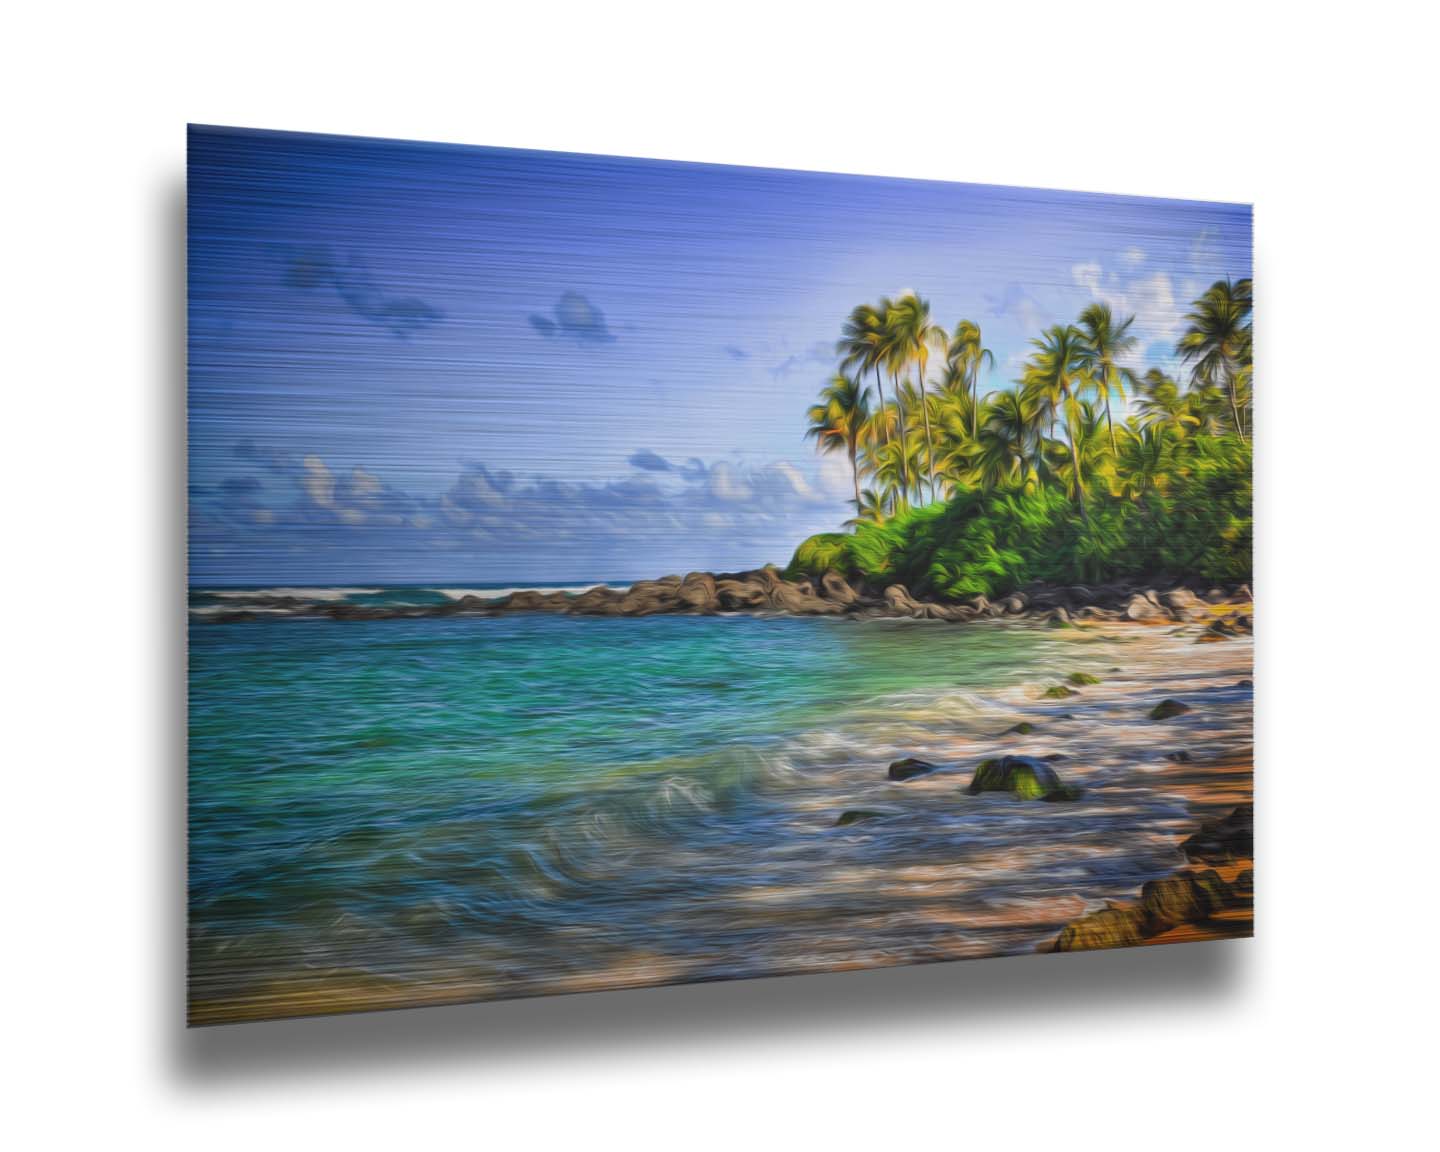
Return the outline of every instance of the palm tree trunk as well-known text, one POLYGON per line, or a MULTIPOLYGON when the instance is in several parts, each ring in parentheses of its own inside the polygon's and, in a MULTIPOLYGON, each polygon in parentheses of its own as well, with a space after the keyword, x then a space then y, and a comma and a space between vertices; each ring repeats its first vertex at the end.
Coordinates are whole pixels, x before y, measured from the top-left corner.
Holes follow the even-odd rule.
POLYGON ((971 367, 970 378, 970 390, 972 402, 972 439, 978 439, 978 356, 971 367))
POLYGON ((900 458, 902 477, 902 490, 905 494, 908 503, 910 478, 908 464, 908 454, 906 450, 906 430, 904 408, 898 389, 897 377, 892 373, 892 390, 896 397, 896 408, 901 446, 900 458))
POLYGON ((1232 411, 1232 417, 1237 434, 1243 442, 1248 443, 1241 421, 1237 397, 1234 385, 1234 374, 1227 364, 1225 368, 1227 393, 1232 411))
POLYGON ((922 371, 920 375, 920 391, 922 412, 926 442, 926 469, 929 474, 930 502, 934 503, 936 498, 935 489, 934 463, 933 448, 928 411, 928 405, 922 371))
POLYGON ((877 362, 875 369, 877 380, 877 390, 880 400, 880 414, 882 431, 885 445, 890 443, 888 424, 885 418, 885 409, 886 403, 879 364, 877 362))
POLYGON ((849 444, 849 456, 852 467, 852 477, 857 520, 861 515, 861 504, 860 491, 858 483, 858 467, 856 453, 856 440, 852 437, 849 444))
POLYGON ((1086 504, 1083 480, 1078 453, 1067 395, 1067 409, 1066 429, 1072 460, 1076 489, 1082 520, 1089 526, 1089 519, 1086 504))
POLYGON ((1115 435, 1113 429, 1113 423, 1111 418, 1110 401, 1108 388, 1105 395, 1105 412, 1110 443, 1112 451, 1112 457, 1118 456, 1115 435))

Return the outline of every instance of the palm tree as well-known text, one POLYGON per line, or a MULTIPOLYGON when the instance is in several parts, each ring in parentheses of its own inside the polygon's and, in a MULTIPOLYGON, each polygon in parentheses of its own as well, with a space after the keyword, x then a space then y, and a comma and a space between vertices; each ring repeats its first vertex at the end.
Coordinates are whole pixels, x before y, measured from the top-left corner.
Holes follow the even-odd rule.
POLYGON ((1088 525, 1089 520, 1077 439, 1081 432, 1080 390, 1090 385, 1086 370, 1087 346, 1083 334, 1074 325, 1054 325, 1031 343, 1038 349, 1026 366, 1025 383, 1033 395, 1043 399, 1050 412, 1053 438, 1054 412, 1064 410, 1075 489, 1082 517, 1088 525))
POLYGON ((1119 323, 1113 318, 1110 307, 1103 303, 1092 303, 1080 314, 1079 323, 1087 344, 1086 357, 1087 370, 1096 390, 1104 398, 1104 409, 1112 456, 1117 452, 1110 400, 1113 391, 1124 398, 1124 384, 1136 387, 1134 371, 1118 364, 1116 359, 1135 347, 1138 339, 1129 331, 1135 320, 1133 314, 1119 323))
POLYGON ((1185 318, 1189 326, 1178 341, 1176 350, 1186 364, 1193 361, 1192 382, 1224 387, 1227 393, 1234 429, 1242 441, 1246 440, 1238 396, 1238 384, 1242 373, 1248 370, 1251 358, 1252 330, 1252 282, 1248 277, 1233 283, 1228 279, 1216 281, 1194 304, 1185 318))
POLYGON ((1039 432, 1035 409, 1021 387, 1014 387, 991 395, 987 400, 987 412, 982 437, 987 434, 1003 445, 1005 454, 1013 464, 1013 473, 1018 477, 1023 475, 1036 450, 1039 432))
POLYGON ((993 370, 994 358, 992 351, 983 346, 983 339, 980 326, 969 320, 960 320, 947 350, 947 362, 960 370, 961 378, 967 381, 972 407, 971 437, 978 437, 979 427, 979 412, 978 373, 986 361, 993 370))
POLYGON ((908 476, 908 483, 913 490, 917 501, 924 501, 924 491, 925 479, 931 468, 930 437, 923 432, 917 431, 915 424, 915 414, 923 412, 922 420, 928 422, 928 397, 924 397, 909 376, 894 384, 897 408, 905 415, 904 425, 905 429, 900 441, 905 447, 905 465, 908 476))
MULTIPOLYGON (((881 310, 867 303, 854 307, 842 326, 842 336, 835 349, 842 358, 840 367, 842 372, 854 371, 859 375, 874 369, 878 398, 881 409, 885 408, 886 402, 881 375, 881 364, 884 358, 884 309, 889 302, 882 302, 881 310)), ((885 436, 888 443, 888 429, 885 436)))
POLYGON ((820 401, 806 412, 809 423, 805 436, 817 440, 817 451, 824 453, 845 449, 852 468, 852 478, 857 516, 861 506, 857 453, 859 445, 869 426, 870 415, 868 399, 870 389, 842 373, 837 373, 820 393, 820 401))
POLYGON ((931 346, 943 352, 949 344, 944 328, 931 321, 929 303, 914 292, 906 292, 886 315, 886 327, 890 335, 890 358, 898 370, 912 363, 916 363, 921 410, 924 426, 927 460, 932 466, 929 470, 930 496, 932 503, 936 497, 935 479, 933 473, 933 445, 925 380, 931 346))
POLYGON ((887 517, 887 511, 883 498, 870 488, 866 488, 859 495, 857 515, 844 523, 848 527, 858 526, 863 523, 881 524, 887 517))
POLYGON ((1145 375, 1139 386, 1140 396, 1137 406, 1143 428, 1164 428, 1177 438, 1182 437, 1191 429, 1200 425, 1201 419, 1193 412, 1191 398, 1181 393, 1178 383, 1158 369, 1152 368, 1145 375))
POLYGON ((1121 450, 1116 459, 1114 492, 1118 496, 1137 498, 1151 491, 1164 489, 1168 480, 1175 442, 1171 424, 1153 422, 1137 426, 1131 425, 1124 428, 1121 443, 1121 450))

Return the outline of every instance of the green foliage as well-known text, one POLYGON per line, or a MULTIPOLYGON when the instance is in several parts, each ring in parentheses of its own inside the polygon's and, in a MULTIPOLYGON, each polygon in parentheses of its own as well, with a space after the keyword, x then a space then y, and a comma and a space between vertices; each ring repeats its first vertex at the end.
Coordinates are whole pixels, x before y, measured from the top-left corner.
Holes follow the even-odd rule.
POLYGON ((956 487, 945 502, 898 512, 884 523, 859 522, 853 534, 823 534, 802 542, 789 567, 790 576, 817 575, 831 568, 876 587, 902 582, 915 593, 956 600, 981 595, 994 599, 1036 580, 1051 583, 1097 583, 1119 578, 1150 579, 1190 577, 1221 584, 1251 578, 1251 459, 1249 446, 1233 435, 1193 435, 1177 445, 1164 484, 1135 495, 1116 495, 1101 487, 1092 492, 1087 524, 1073 501, 1059 488, 1033 486, 986 490, 956 487))
POLYGON ((900 582, 919 594, 952 599, 1002 596, 1031 582, 1094 583, 1117 579, 1193 578, 1218 583, 1245 581, 1251 572, 1251 462, 1247 431, 1253 391, 1251 282, 1218 280, 1193 305, 1175 351, 1190 372, 1185 386, 1154 368, 1140 375, 1124 364, 1136 345, 1132 316, 1117 316, 1103 302, 1088 305, 1075 324, 1055 324, 1038 337, 1015 388, 979 396, 979 370, 994 361, 973 321, 961 320, 952 338, 930 320, 929 305, 915 293, 853 308, 836 349, 842 366, 809 413, 809 433, 822 451, 845 449, 853 467, 854 533, 817 536, 801 544, 789 568, 794 577, 833 569, 877 587, 900 582), (944 353, 942 380, 933 392, 926 388, 930 346, 944 353), (1135 413, 1117 424, 1111 403, 1136 396, 1135 413), (862 377, 874 372, 876 408, 862 377))

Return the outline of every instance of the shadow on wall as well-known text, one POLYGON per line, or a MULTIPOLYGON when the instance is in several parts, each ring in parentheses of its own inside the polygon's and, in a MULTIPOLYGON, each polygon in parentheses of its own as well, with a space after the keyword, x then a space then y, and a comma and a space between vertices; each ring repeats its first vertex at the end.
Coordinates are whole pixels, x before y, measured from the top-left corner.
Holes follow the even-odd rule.
POLYGON ((891 1031, 951 1030, 1063 1017, 1068 1023, 1114 1026, 1122 1017, 1223 1002, 1236 991, 1247 973, 1247 942, 1225 942, 924 965, 872 971, 789 977, 192 1029, 184 1027, 186 706, 185 628, 186 354, 185 189, 181 182, 158 195, 165 274, 159 293, 160 346, 167 350, 164 385, 155 396, 157 425, 172 428, 173 455, 159 462, 156 500, 174 560, 172 580, 157 588, 172 679, 159 697, 166 753, 155 800, 167 838, 156 853, 156 887, 162 893, 164 962, 155 966, 156 1003, 170 1006, 160 1024, 163 1063, 170 1078, 184 1089, 241 1081, 263 1082, 445 1064, 514 1066, 562 1058, 613 1057, 630 1050, 657 1047, 723 1050, 802 1031, 812 1037, 891 1031))

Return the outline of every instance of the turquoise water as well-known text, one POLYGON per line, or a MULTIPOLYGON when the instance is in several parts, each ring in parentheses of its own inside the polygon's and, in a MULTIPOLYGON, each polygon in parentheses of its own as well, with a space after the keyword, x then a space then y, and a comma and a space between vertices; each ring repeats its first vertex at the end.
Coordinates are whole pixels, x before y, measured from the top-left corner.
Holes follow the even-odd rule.
POLYGON ((957 627, 914 622, 732 617, 571 618, 518 613, 499 617, 342 622, 284 618, 191 627, 190 826, 191 1003, 265 1015, 270 997, 304 995, 321 1004, 500 995, 1026 949, 1077 909, 1074 901, 1131 886, 1172 863, 1171 831, 1186 814, 1172 798, 1141 795, 1124 771, 1133 754, 1095 703, 1035 703, 1036 688, 1073 669, 1103 673, 1126 654, 1125 639, 1080 638, 1012 624, 957 627), (966 766, 1018 718, 1050 718, 1068 750, 1104 746, 1108 756, 1085 755, 1089 803, 1019 807, 1003 798, 961 798, 966 766), (909 786, 884 780, 888 761, 911 753, 955 762, 955 770, 909 786), (890 819, 835 830, 835 816, 853 805, 883 808, 890 819), (955 925, 966 909, 982 911, 973 930, 955 925), (1030 911, 1016 917, 1001 912, 1029 895, 1030 911))

